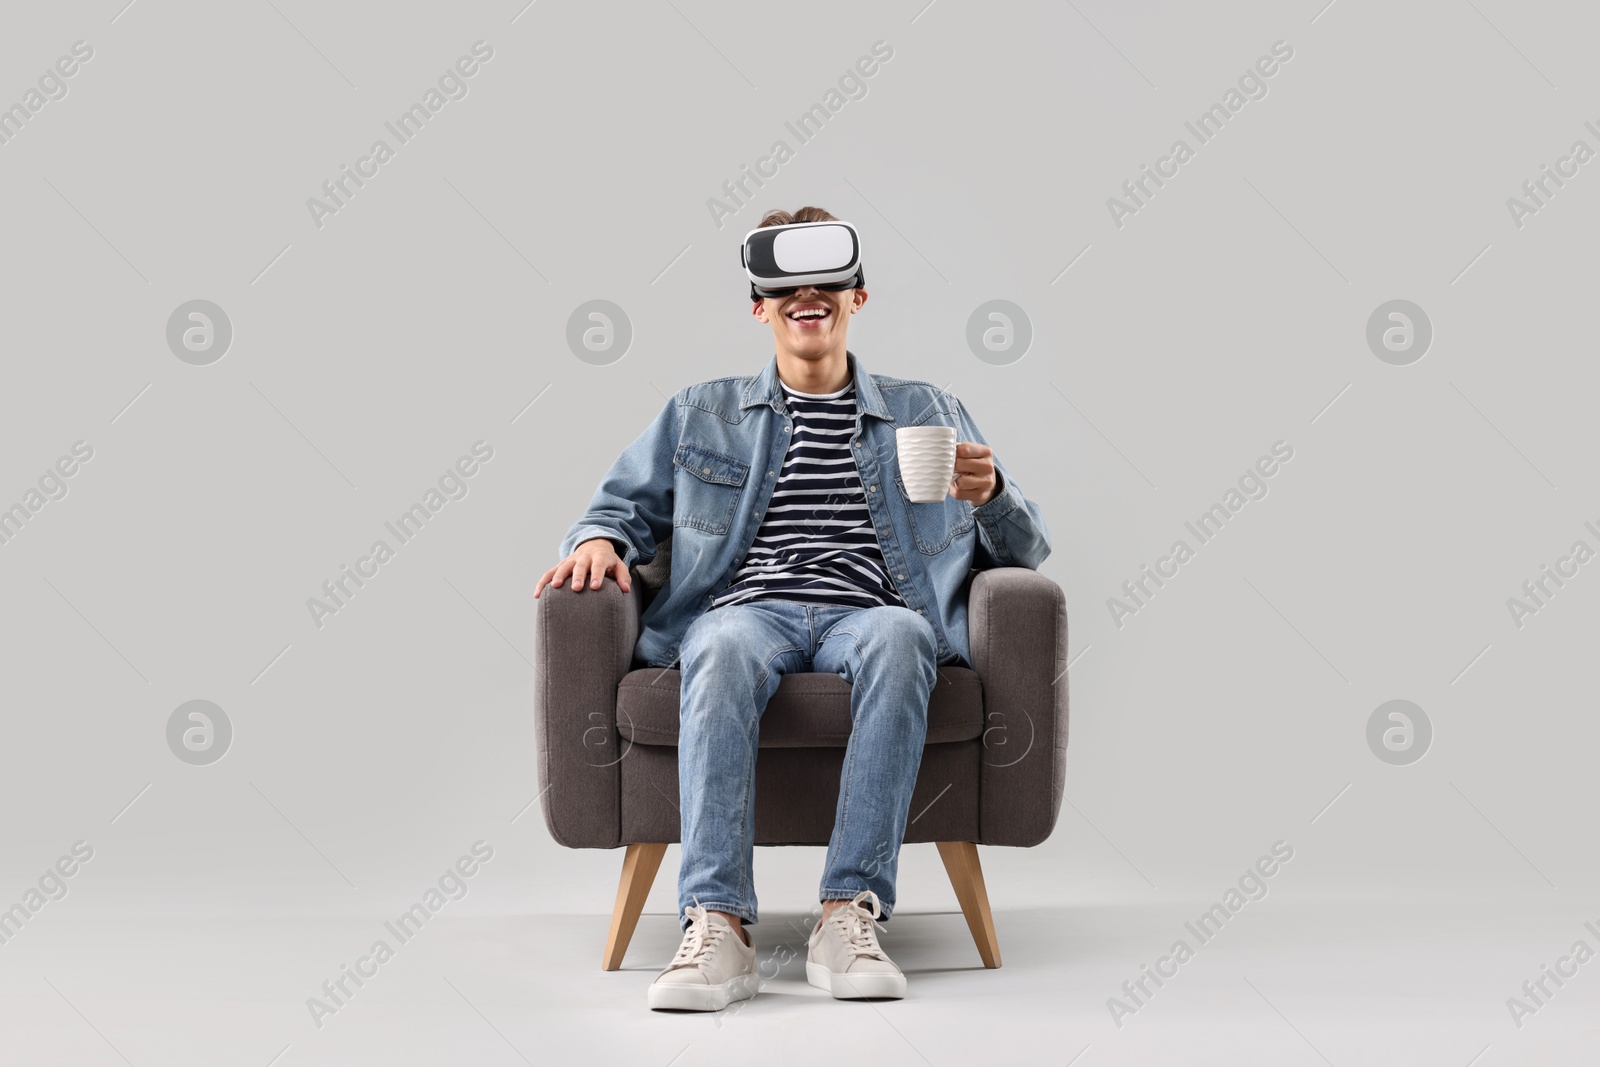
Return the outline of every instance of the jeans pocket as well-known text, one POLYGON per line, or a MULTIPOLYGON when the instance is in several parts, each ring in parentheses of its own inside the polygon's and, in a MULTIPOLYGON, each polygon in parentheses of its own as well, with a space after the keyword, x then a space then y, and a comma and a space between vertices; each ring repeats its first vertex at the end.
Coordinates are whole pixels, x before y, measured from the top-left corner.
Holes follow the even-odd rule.
POLYGON ((751 465, 727 455, 689 443, 682 443, 672 458, 676 468, 675 483, 674 526, 720 536, 728 532, 734 512, 739 502, 751 465))

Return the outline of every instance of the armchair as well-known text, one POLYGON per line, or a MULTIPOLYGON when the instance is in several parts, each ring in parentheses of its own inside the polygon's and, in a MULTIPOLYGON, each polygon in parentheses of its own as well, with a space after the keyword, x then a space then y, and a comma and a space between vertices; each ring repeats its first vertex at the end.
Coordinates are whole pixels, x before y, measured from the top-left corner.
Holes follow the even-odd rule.
MULTIPOLYGON (((633 568, 629 593, 609 580, 597 591, 549 585, 540 598, 535 629, 535 725, 542 812, 553 839, 570 848, 626 848, 602 967, 619 968, 668 843, 679 842, 677 741, 680 677, 678 669, 646 666, 633 658, 642 613, 670 573, 670 539, 649 563, 633 568)), ((943 665, 929 705, 928 730, 904 842, 935 842, 985 967, 1002 963, 976 846, 1032 847, 1047 839, 1056 824, 1063 795, 1068 716, 1066 612, 1061 588, 1036 570, 1010 567, 973 571, 969 579, 969 636, 974 668, 943 665)), ((763 716, 756 767, 756 845, 828 845, 832 833, 844 753, 851 729, 850 683, 833 673, 785 675, 763 716)))

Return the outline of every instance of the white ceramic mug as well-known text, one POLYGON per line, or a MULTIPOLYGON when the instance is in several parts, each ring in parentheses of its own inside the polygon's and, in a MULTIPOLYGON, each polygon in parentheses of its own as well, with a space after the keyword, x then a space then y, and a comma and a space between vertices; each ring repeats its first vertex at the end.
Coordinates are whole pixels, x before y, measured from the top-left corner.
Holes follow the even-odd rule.
POLYGON ((896 428, 897 458, 901 479, 913 503, 937 503, 945 499, 954 476, 957 439, 957 428, 944 426, 896 428))

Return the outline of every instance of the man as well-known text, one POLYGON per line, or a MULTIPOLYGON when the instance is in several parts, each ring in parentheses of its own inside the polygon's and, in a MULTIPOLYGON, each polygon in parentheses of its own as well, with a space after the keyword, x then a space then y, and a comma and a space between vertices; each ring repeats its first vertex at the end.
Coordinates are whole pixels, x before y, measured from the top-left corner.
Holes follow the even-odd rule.
POLYGON ((609 470, 585 513, 561 542, 562 561, 539 578, 535 596, 548 584, 598 590, 608 575, 627 593, 632 565, 654 558, 660 541, 671 536, 670 578, 643 616, 635 657, 649 665, 681 666, 679 754, 682 859, 679 880, 681 948, 649 989, 649 1007, 715 1011, 757 992, 755 949, 747 928, 758 920, 753 882, 754 782, 760 718, 783 673, 834 672, 852 682, 852 719, 835 822, 820 888, 823 915, 808 938, 807 980, 838 998, 904 997, 905 979, 875 937, 893 912, 898 856, 924 745, 928 702, 939 664, 970 664, 965 614, 970 571, 1004 565, 1037 568, 1051 547, 1040 507, 1024 498, 956 398, 924 381, 869 374, 846 345, 849 320, 867 303, 855 230, 820 208, 770 211, 746 241, 753 316, 772 330, 776 354, 759 375, 716 379, 681 389, 609 470), (846 244, 844 275, 791 275, 828 279, 790 286, 757 283, 757 238, 770 243, 827 221, 846 244), (955 426, 958 444, 951 484, 940 502, 911 502, 895 460, 897 427, 955 426))

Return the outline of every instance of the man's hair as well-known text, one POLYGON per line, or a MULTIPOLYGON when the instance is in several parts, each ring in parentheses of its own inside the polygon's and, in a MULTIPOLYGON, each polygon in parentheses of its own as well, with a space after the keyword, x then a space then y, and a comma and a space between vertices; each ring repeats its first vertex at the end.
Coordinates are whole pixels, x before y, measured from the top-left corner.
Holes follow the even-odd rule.
POLYGON ((812 206, 805 206, 793 213, 780 209, 773 209, 766 212, 756 228, 766 228, 799 223, 839 221, 835 216, 823 208, 812 206))

